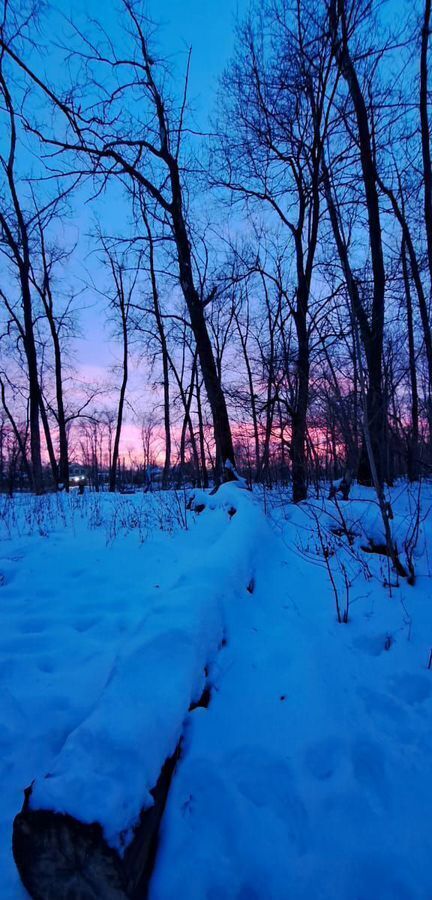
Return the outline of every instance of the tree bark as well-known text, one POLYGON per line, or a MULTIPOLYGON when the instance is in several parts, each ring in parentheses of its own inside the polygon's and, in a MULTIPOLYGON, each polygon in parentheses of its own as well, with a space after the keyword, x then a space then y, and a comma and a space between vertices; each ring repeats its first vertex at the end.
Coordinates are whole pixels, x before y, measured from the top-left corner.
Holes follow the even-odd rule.
POLYGON ((201 369, 212 416, 216 448, 217 471, 220 477, 227 461, 235 465, 235 458, 230 425, 224 393, 218 377, 216 365, 204 313, 204 305, 194 285, 190 246, 182 209, 182 196, 177 164, 171 167, 171 180, 173 200, 172 209, 173 230, 176 243, 181 288, 186 301, 193 333, 195 340, 201 369))
POLYGON ((162 479, 162 488, 167 489, 169 485, 171 466, 171 428, 170 405, 169 360, 168 349, 164 325, 160 307, 154 255, 154 243, 153 238, 145 208, 143 208, 143 218, 147 233, 149 248, 149 262, 154 314, 161 348, 163 379, 163 395, 165 446, 165 458, 162 479))
POLYGON ((119 456, 119 449, 121 434, 125 399, 128 377, 128 331, 125 306, 124 308, 124 297, 121 301, 122 331, 123 353, 122 381, 120 391, 116 427, 110 473, 110 492, 115 492, 116 488, 117 474, 117 468, 119 456))
POLYGON ((196 395, 198 420, 200 453, 201 460, 202 484, 203 488, 208 488, 209 483, 208 476, 205 447, 204 428, 201 395, 201 388, 198 367, 196 368, 196 395))
MULTIPOLYGON (((340 73, 347 83, 356 116, 361 165, 368 220, 369 242, 373 276, 373 294, 369 344, 367 405, 368 428, 371 450, 374 455, 378 480, 381 485, 384 479, 385 467, 383 456, 383 440, 385 412, 382 389, 382 368, 385 300, 385 274, 379 202, 376 179, 376 172, 367 109, 354 64, 350 55, 346 19, 345 0, 332 0, 329 10, 334 50, 340 73), (339 27, 342 33, 339 38, 339 27)), ((370 454, 364 441, 359 465, 358 478, 361 483, 373 485, 373 478, 370 468, 370 454)))
POLYGON ((432 395, 432 335, 430 318, 427 301, 421 275, 419 261, 415 249, 410 229, 405 212, 403 195, 401 185, 399 185, 401 198, 400 204, 393 190, 389 188, 378 178, 380 188, 390 200, 394 214, 401 228, 404 242, 408 254, 412 276, 417 295, 418 303, 424 338, 426 358, 428 367, 429 395, 432 395))
POLYGON ((34 336, 31 297, 25 275, 21 278, 22 298, 24 313, 25 343, 24 343, 27 361, 29 385, 29 411, 30 441, 33 489, 36 494, 43 494, 44 487, 41 448, 40 425, 39 419, 40 405, 40 392, 36 351, 34 336))
POLYGON ((409 368, 411 391, 411 427, 407 445, 407 465, 408 477, 411 482, 417 480, 419 471, 418 462, 419 420, 419 408, 414 335, 413 314, 410 282, 407 262, 405 241, 403 239, 402 244, 402 267, 405 290, 407 322, 409 358, 409 368))
POLYGON ((15 182, 15 158, 17 139, 14 108, 11 96, 4 75, 0 56, 0 84, 10 123, 9 152, 5 164, 6 176, 17 227, 17 237, 15 238, 6 216, 0 211, 0 221, 6 241, 10 248, 17 268, 21 292, 21 299, 23 314, 23 326, 19 326, 23 342, 27 363, 29 387, 29 416, 32 484, 34 492, 40 495, 44 491, 39 414, 41 395, 40 390, 33 317, 32 300, 30 286, 30 250, 27 224, 21 206, 15 182))
POLYGON ((44 273, 43 284, 39 291, 43 304, 50 331, 54 354, 54 363, 57 415, 56 415, 59 437, 59 459, 58 466, 55 459, 47 418, 46 425, 42 407, 41 411, 53 475, 56 480, 56 486, 61 483, 65 491, 69 492, 69 456, 67 427, 63 391, 63 374, 62 353, 59 334, 59 330, 55 315, 49 268, 46 251, 45 240, 42 222, 39 222, 39 228, 43 269, 44 273))
POLYGON ((431 0, 425 0, 424 15, 421 36, 420 71, 420 94, 419 101, 420 111, 423 170, 424 202, 424 215, 427 245, 427 252, 430 282, 430 288, 432 292, 432 177, 429 124, 428 115, 428 46, 430 30, 431 8, 431 0))
POLYGON ((306 320, 307 300, 299 287, 298 291, 299 295, 295 320, 298 346, 297 353, 297 393, 295 407, 292 413, 292 430, 290 454, 292 465, 293 499, 295 503, 302 501, 307 497, 306 446, 307 424, 307 415, 309 396, 309 376, 310 370, 309 347, 309 339, 306 320))
POLYGON ((238 315, 235 314, 234 317, 241 344, 248 382, 250 398, 251 412, 254 438, 255 458, 255 480, 259 481, 260 463, 260 444, 255 392, 251 363, 250 362, 247 343, 248 333, 248 328, 244 336, 238 315))

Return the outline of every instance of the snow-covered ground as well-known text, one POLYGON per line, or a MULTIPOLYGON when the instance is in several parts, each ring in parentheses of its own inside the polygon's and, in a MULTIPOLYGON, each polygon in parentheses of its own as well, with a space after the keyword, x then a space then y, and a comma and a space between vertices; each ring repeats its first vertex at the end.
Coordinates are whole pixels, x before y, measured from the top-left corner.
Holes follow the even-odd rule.
MULTIPOLYGON (((268 900, 428 900, 432 897, 431 838, 432 671, 428 669, 432 638, 432 486, 422 486, 418 536, 414 552, 415 586, 392 575, 385 557, 361 549, 383 541, 379 513, 371 492, 355 488, 348 504, 316 499, 295 508, 279 491, 253 496, 228 484, 214 497, 196 495, 200 514, 188 512, 182 495, 88 496, 0 499, 0 764, 1 768, 0 899, 24 898, 10 850, 12 819, 21 806, 23 789, 35 778, 38 801, 60 805, 69 791, 71 811, 87 819, 110 785, 111 800, 100 812, 108 839, 115 845, 134 820, 133 798, 149 789, 160 757, 173 750, 181 731, 184 735, 181 759, 175 773, 162 826, 160 846, 150 892, 151 900, 268 900), (213 690, 209 707, 186 710, 203 688, 204 664, 213 690), (91 759, 106 781, 89 786, 91 759), (347 624, 337 622, 335 589, 342 619, 349 600, 347 624), (79 772, 84 768, 88 789, 79 794, 79 772), (136 746, 126 740, 131 727, 140 738, 136 746), (142 742, 150 721, 156 722, 147 742, 142 742)), ((394 534, 405 563, 404 540, 415 532, 417 491, 399 484, 392 492, 394 534)))

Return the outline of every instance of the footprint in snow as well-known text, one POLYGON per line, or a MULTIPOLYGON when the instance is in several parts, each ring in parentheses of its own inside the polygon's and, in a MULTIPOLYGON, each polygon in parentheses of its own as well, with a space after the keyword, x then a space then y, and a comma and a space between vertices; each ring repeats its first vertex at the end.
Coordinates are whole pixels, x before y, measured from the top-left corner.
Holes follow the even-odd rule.
POLYGON ((228 762, 232 780, 240 794, 258 808, 269 807, 284 824, 289 842, 296 846, 298 853, 306 852, 308 843, 308 819, 306 809, 296 786, 295 776, 289 764, 283 759, 269 753, 262 748, 246 747, 238 750, 228 762))
POLYGON ((403 706, 391 695, 369 689, 364 687, 360 687, 358 693, 363 699, 367 712, 377 716, 388 723, 398 725, 404 725, 406 721, 406 712, 403 706))
POLYGON ((40 659, 37 664, 37 667, 40 672, 46 674, 51 674, 55 672, 56 666, 53 660, 49 659, 40 659))
POLYGON ((380 853, 376 851, 371 853, 361 854, 351 864, 349 872, 349 884, 347 888, 350 897, 355 897, 355 900, 370 900, 377 897, 381 900, 418 900, 422 895, 413 884, 411 873, 404 871, 405 867, 395 851, 393 859, 388 853, 380 853))
POLYGON ((78 619, 74 622, 72 626, 74 630, 80 633, 83 633, 89 630, 93 627, 97 625, 102 621, 101 618, 94 617, 90 617, 84 618, 78 619))
POLYGON ((44 619, 34 618, 25 620, 21 625, 20 630, 22 634, 39 634, 46 630, 47 626, 47 621, 44 619))
POLYGON ((238 890, 235 896, 235 900, 262 900, 262 895, 259 889, 258 889, 249 882, 245 882, 238 890))
POLYGON ((386 763, 385 756, 381 749, 380 745, 375 741, 363 736, 359 736, 359 738, 353 743, 351 751, 351 757, 353 773, 362 790, 365 790, 371 799, 378 800, 380 804, 386 804, 388 798, 388 794, 386 780, 386 763))
POLYGON ((306 766, 312 776, 320 781, 325 781, 331 778, 337 771, 340 767, 345 755, 345 749, 343 741, 337 738, 330 737, 318 741, 312 744, 306 749, 304 758, 306 766))
POLYGON ((405 703, 409 705, 414 705, 424 702, 431 696, 432 690, 432 686, 430 677, 414 673, 405 673, 393 677, 390 681, 391 690, 393 694, 405 703))
MULTIPOLYGON (((362 688, 359 692, 363 698, 367 713, 373 718, 375 727, 381 730, 402 748, 412 746, 419 745, 423 742, 432 748, 429 737, 419 733, 419 723, 410 714, 411 703, 400 695, 398 697, 362 688)), ((416 705, 418 699, 414 703, 413 711, 423 708, 416 705)), ((425 719, 423 728, 429 729, 425 719)))
POLYGON ((391 637, 387 632, 372 636, 363 636, 353 640, 353 646, 371 656, 377 657, 384 653, 389 651, 393 642, 391 637))

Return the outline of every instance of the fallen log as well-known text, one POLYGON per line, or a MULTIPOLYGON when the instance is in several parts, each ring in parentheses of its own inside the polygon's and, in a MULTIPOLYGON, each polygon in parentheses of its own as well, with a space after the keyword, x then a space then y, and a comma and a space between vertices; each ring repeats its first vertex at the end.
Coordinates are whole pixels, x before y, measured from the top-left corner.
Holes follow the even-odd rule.
POLYGON ((176 581, 164 598, 158 598, 114 660, 112 670, 97 702, 86 718, 68 735, 48 774, 35 780, 26 792, 23 808, 15 819, 13 831, 13 855, 23 883, 34 900, 142 900, 146 896, 157 849, 159 828, 180 749, 185 720, 197 707, 206 709, 210 698, 209 668, 226 642, 223 605, 240 596, 251 581, 251 571, 257 539, 262 523, 261 513, 250 496, 235 485, 223 485, 217 497, 202 496, 206 512, 200 525, 207 535, 192 569, 176 581))
POLYGON ((180 753, 180 742, 174 754, 165 762, 156 786, 152 791, 153 805, 142 812, 132 840, 122 855, 107 844, 100 823, 86 824, 67 814, 30 807, 32 788, 26 789, 23 810, 15 817, 13 832, 13 854, 22 881, 33 900, 119 900, 142 900, 146 897, 156 854, 160 821, 164 811, 171 781, 180 753))

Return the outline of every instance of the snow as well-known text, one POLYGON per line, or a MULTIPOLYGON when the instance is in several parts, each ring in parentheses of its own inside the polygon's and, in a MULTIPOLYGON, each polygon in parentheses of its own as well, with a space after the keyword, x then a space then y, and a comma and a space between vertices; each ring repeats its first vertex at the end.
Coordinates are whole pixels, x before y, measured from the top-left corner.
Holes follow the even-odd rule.
MULTIPOLYGON (((351 615, 348 625, 336 623, 330 583, 321 564, 317 565, 315 521, 311 513, 313 507, 323 528, 330 511, 329 503, 315 501, 298 508, 284 506, 288 522, 274 510, 279 541, 270 525, 260 538, 255 563, 255 589, 252 596, 242 595, 226 607, 227 642, 213 674, 215 692, 208 710, 196 710, 190 718, 184 754, 173 783, 162 829, 162 840, 152 884, 151 900, 169 900, 183 895, 187 884, 187 898, 318 898, 352 900, 431 897, 430 856, 432 845, 428 813, 432 798, 430 771, 432 673, 426 670, 431 637, 430 572, 421 540, 417 587, 394 587, 392 596, 380 586, 382 558, 368 558, 372 576, 366 582, 361 563, 348 553, 353 581, 351 615)), ((376 506, 359 491, 346 510, 362 537, 377 525, 376 506)), ((411 522, 414 500, 404 492, 394 498, 400 521, 411 522)))
MULTIPOLYGON (((413 588, 390 572, 387 558, 361 550, 369 541, 384 542, 379 512, 371 491, 354 487, 348 503, 317 498, 294 508, 282 492, 248 493, 233 481, 214 495, 196 491, 190 511, 181 495, 100 496, 0 499, 0 723, 1 770, 0 897, 5 900, 24 897, 9 849, 12 819, 21 806, 23 789, 35 779, 32 803, 63 809, 89 822, 98 815, 110 843, 122 849, 165 759, 183 734, 182 754, 170 790, 150 893, 151 900, 216 898, 322 900, 425 900, 432 895, 430 812, 432 799, 431 758, 432 671, 427 669, 432 640, 431 484, 422 486, 419 536, 414 556, 416 582, 413 588), (349 624, 339 624, 323 546, 343 605, 349 593, 349 624), (209 707, 187 711, 204 687, 206 666, 212 693, 209 707)), ((414 528, 417 492, 401 484, 392 491, 393 531, 404 563, 404 541, 414 528)))
POLYGON ((35 782, 30 807, 66 812, 87 823, 93 822, 96 814, 109 844, 121 851, 128 845, 142 808, 152 805, 151 789, 155 786, 164 761, 173 754, 182 733, 184 720, 192 701, 199 699, 205 684, 204 670, 214 658, 223 638, 221 599, 234 591, 253 551, 254 530, 250 526, 253 516, 239 529, 236 520, 231 521, 225 509, 237 502, 237 492, 224 487, 211 504, 222 514, 205 522, 199 533, 199 557, 194 559, 198 546, 194 547, 186 569, 146 612, 132 636, 125 642, 114 662, 107 681, 94 709, 66 740, 48 776, 35 782))

